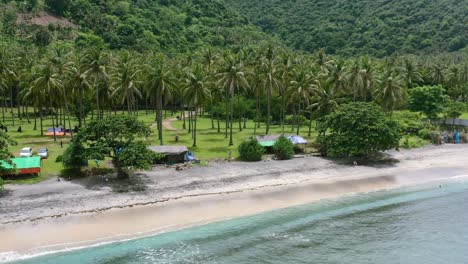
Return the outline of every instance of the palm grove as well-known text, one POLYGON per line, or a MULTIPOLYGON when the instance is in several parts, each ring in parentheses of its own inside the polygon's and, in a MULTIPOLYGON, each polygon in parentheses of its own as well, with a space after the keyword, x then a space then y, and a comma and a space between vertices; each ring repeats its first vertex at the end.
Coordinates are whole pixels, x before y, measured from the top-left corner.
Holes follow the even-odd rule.
POLYGON ((164 109, 181 112, 185 128, 192 132, 193 146, 197 146, 197 115, 209 114, 217 131, 225 134, 229 145, 233 145, 233 131, 244 129, 246 119, 255 120, 255 133, 268 134, 272 125, 280 125, 284 133, 286 124, 290 124, 297 134, 301 133, 300 128, 307 120, 309 136, 314 121, 320 121, 342 104, 352 102, 374 102, 387 112, 408 107, 408 92, 419 86, 442 86, 453 101, 466 101, 468 94, 468 65, 440 61, 428 63, 405 57, 378 61, 365 57, 345 60, 328 56, 321 50, 313 54, 300 54, 284 49, 275 49, 271 46, 260 48, 248 48, 234 51, 206 48, 197 52, 169 57, 162 53, 149 52, 139 53, 127 50, 113 51, 97 48, 79 50, 65 44, 53 44, 47 50, 12 46, 0 48, 1 103, 2 121, 9 115, 14 125, 17 118, 22 118, 34 123, 34 127, 42 136, 46 114, 54 126, 61 124, 72 129, 72 117, 77 119, 80 127, 90 119, 101 119, 122 110, 129 115, 137 115, 139 109, 154 109, 159 141, 163 144, 162 122, 164 109), (27 113, 25 106, 34 108, 34 114, 27 113), (220 119, 224 121, 224 127, 220 127, 220 119))

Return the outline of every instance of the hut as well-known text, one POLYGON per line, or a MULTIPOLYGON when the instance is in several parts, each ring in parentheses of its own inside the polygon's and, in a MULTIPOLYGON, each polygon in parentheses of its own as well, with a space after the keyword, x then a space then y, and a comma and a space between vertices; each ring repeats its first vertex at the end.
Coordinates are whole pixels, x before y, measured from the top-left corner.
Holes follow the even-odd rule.
POLYGON ((260 145, 266 148, 271 148, 281 136, 282 135, 277 134, 275 135, 260 135, 256 136, 256 138, 260 145))
POLYGON ((9 164, 4 161, 0 161, 1 166, 7 170, 8 171, 10 171, 10 173, 5 173, 8 175, 21 175, 34 174, 38 175, 41 171, 41 157, 39 156, 34 156, 32 157, 26 157, 16 158, 12 159, 13 166, 9 164))
POLYGON ((185 146, 149 146, 148 149, 157 153, 165 155, 164 160, 164 161, 171 164, 178 163, 184 163, 186 160, 186 156, 189 151, 187 147, 185 146))

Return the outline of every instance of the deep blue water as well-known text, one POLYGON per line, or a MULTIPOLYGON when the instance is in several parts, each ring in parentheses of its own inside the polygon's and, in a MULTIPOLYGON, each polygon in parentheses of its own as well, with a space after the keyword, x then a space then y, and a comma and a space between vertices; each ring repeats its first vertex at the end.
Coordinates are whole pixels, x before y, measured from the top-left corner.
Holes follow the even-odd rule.
POLYGON ((444 263, 453 264, 468 264, 468 183, 464 181, 443 182, 441 189, 438 182, 431 185, 364 194, 279 210, 252 216, 124 242, 120 242, 68 252, 48 255, 15 263, 73 264, 176 263, 353 263, 386 264, 397 263, 420 264, 444 263))

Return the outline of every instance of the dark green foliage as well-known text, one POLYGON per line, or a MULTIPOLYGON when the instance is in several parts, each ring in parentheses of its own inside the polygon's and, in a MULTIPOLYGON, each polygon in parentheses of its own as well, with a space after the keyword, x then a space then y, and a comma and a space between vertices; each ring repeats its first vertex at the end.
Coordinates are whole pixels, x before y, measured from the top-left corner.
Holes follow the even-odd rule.
POLYGON ((417 87, 410 90, 409 106, 412 111, 418 111, 424 113, 429 119, 433 119, 437 118, 438 114, 443 111, 447 100, 447 96, 445 94, 445 90, 440 86, 423 86, 421 87, 417 87))
POLYGON ((146 145, 141 142, 135 142, 126 146, 117 156, 116 160, 121 167, 128 167, 142 169, 149 169, 157 160, 161 159, 160 155, 148 149, 147 149, 146 145))
POLYGON ((238 149, 240 157, 240 160, 253 162, 254 161, 260 161, 262 158, 263 153, 264 154, 265 150, 258 142, 256 138, 253 137, 248 140, 245 141, 240 144, 238 149))
POLYGON ((273 152, 274 152, 277 159, 282 160, 288 160, 293 158, 294 154, 294 145, 290 140, 283 136, 281 136, 275 143, 273 146, 273 152))
POLYGON ((447 102, 446 107, 444 110, 444 116, 447 118, 454 118, 452 119, 458 118, 468 109, 467 105, 464 103, 457 101, 456 101, 451 100, 447 102))
POLYGON ((397 122, 391 119, 384 113, 380 107, 373 103, 350 103, 341 106, 334 112, 324 118, 324 124, 321 128, 320 135, 317 140, 321 145, 324 152, 332 157, 346 158, 351 157, 367 157, 376 152, 397 148, 400 140, 402 136, 400 127, 397 122))
MULTIPOLYGON (((11 161, 12 156, 10 152, 9 151, 9 147, 17 144, 16 143, 16 142, 11 139, 3 130, 0 130, 0 160, 1 160, 7 163, 12 164, 11 161)), ((1 173, 8 171, 0 165, 0 190, 3 190, 3 180, 1 177, 1 173)))
POLYGON ((421 130, 429 127, 430 125, 428 121, 424 121, 422 117, 422 114, 417 112, 412 112, 405 110, 407 111, 400 111, 392 113, 392 118, 398 122, 403 132, 403 133, 408 134, 417 135, 419 132, 421 130))
POLYGON ((85 149, 81 143, 76 141, 72 141, 62 155, 56 158, 58 159, 55 161, 60 160, 59 157, 61 157, 61 162, 62 162, 65 168, 70 169, 76 169, 81 168, 81 167, 86 165, 87 161, 87 160, 84 155, 85 151, 85 149))
POLYGON ((268 33, 278 35, 292 47, 309 51, 324 47, 328 53, 334 53, 347 56, 353 56, 359 54, 369 54, 380 57, 386 56, 396 53, 410 53, 452 51, 459 50, 466 46, 468 33, 467 7, 466 1, 454 0, 441 0, 437 1, 417 0, 408 1, 404 0, 383 1, 367 0, 339 1, 334 0, 228 0, 226 1, 268 33))
POLYGON ((101 120, 96 120, 89 123, 75 136, 75 143, 80 145, 85 149, 78 148, 79 151, 74 152, 72 159, 76 161, 81 159, 88 160, 94 159, 99 160, 103 160, 107 157, 111 158, 115 167, 119 172, 119 174, 123 173, 124 167, 131 167, 134 169, 143 169, 147 168, 152 164, 154 157, 142 142, 135 140, 139 138, 148 137, 151 131, 144 123, 132 116, 124 115, 111 116, 101 120))

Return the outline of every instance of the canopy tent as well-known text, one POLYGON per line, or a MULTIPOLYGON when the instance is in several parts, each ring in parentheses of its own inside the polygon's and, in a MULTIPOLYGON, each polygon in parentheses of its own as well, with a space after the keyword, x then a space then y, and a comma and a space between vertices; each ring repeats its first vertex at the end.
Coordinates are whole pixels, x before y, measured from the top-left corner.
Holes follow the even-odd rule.
POLYGON ((294 135, 286 137, 295 145, 300 144, 306 144, 308 143, 307 140, 306 140, 302 137, 297 135, 294 135))
POLYGON ((1 166, 6 169, 8 170, 12 170, 17 169, 11 174, 16 174, 20 175, 25 174, 36 174, 40 173, 41 169, 41 160, 40 156, 34 156, 32 157, 28 157, 16 158, 12 159, 12 164, 13 162, 14 166, 4 161, 0 161, 1 166))

